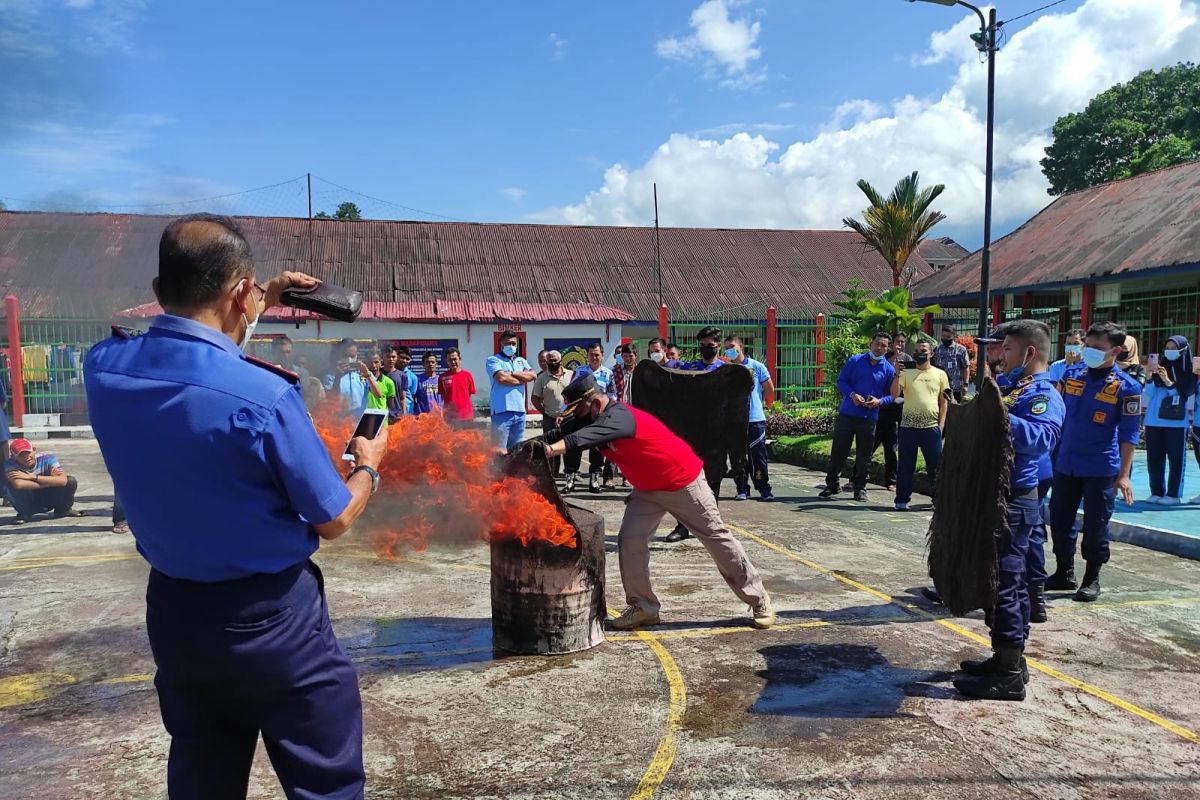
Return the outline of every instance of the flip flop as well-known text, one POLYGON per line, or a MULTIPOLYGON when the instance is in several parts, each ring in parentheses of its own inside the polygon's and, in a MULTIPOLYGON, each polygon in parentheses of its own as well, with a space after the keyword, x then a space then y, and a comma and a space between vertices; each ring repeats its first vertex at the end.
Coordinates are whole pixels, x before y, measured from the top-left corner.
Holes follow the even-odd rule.
POLYGON ((130 528, 127 522, 117 523, 117 524, 112 527, 112 532, 116 534, 130 534, 130 528))

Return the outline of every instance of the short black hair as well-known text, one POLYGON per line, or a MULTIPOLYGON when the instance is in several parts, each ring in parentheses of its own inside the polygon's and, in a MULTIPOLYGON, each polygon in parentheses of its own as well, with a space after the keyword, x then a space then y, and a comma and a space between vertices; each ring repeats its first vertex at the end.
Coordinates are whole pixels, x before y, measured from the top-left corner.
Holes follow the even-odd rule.
POLYGON ((506 329, 501 332, 498 338, 498 341, 502 342, 508 339, 515 339, 519 338, 516 332, 510 329, 506 329))
POLYGON ((1111 322, 1099 322, 1091 325, 1086 332, 1085 338, 1094 336, 1106 338, 1109 343, 1110 347, 1124 346, 1127 333, 1122 327, 1115 323, 1111 322))
POLYGON ((949 332, 953 334, 956 333, 956 328, 954 324, 950 323, 944 323, 941 327, 941 332, 949 332))
POLYGON ((586 352, 590 353, 594 349, 599 349, 603 355, 603 351, 604 352, 602 344, 599 342, 595 342, 587 347, 586 352))
POLYGON ((422 358, 422 362, 432 357, 436 361, 438 358, 436 352, 426 352, 422 358))
POLYGON ((164 306, 183 309, 194 309, 216 300, 234 279, 254 278, 254 262, 249 244, 234 221, 229 217, 205 213, 181 217, 168 224, 160 238, 157 289, 159 298, 164 306))
POLYGON ((890 343, 892 340, 892 335, 886 331, 880 330, 874 333, 872 337, 871 336, 873 342, 876 339, 882 338, 886 339, 890 343))
POLYGON ((1074 337, 1079 339, 1082 341, 1086 336, 1086 331, 1080 327, 1075 329, 1071 329, 1065 332, 1064 339, 1074 337))
POLYGON ((655 337, 650 339, 648 343, 648 347, 653 345, 657 343, 661 345, 665 348, 669 346, 663 338, 659 337, 655 337))
POLYGON ((1018 339, 1027 346, 1033 346, 1041 357, 1047 357, 1050 349, 1050 331, 1047 325, 1041 321, 1030 319, 1018 319, 1008 323, 1004 329, 1005 338, 1012 337, 1018 339))
POLYGON ((635 346, 631 344, 623 344, 619 349, 620 355, 631 354, 636 355, 637 353, 635 346))
POLYGON ((667 349, 675 349, 680 350, 682 349, 677 342, 671 341, 666 346, 667 349))
POLYGON ((272 341, 272 347, 275 348, 281 347, 281 346, 286 343, 291 345, 292 341, 286 334, 275 337, 272 341))
POLYGON ((411 357, 411 351, 409 347, 404 345, 398 345, 393 348, 395 352, 399 355, 407 355, 411 357))
POLYGON ((897 338, 903 337, 907 342, 908 337, 906 333, 902 331, 897 331, 892 334, 892 339, 893 341, 897 338))
POLYGON ((727 344, 731 343, 735 343, 741 345, 743 343, 739 336, 732 334, 725 336, 724 342, 727 344))
POLYGON ((449 347, 445 352, 446 358, 453 354, 462 356, 459 348, 455 347, 449 347))
POLYGON ((701 340, 709 338, 720 340, 721 338, 721 332, 720 328, 713 326, 704 326, 696 335, 696 341, 699 342, 701 340))

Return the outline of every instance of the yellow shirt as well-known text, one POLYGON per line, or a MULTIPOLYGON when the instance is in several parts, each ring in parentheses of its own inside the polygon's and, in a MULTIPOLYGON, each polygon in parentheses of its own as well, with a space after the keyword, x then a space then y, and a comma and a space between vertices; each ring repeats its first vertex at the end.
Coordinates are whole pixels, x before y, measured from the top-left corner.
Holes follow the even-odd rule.
POLYGON ((939 422, 939 396, 950 388, 947 374, 943 370, 931 366, 927 370, 907 369, 900 373, 899 384, 904 397, 901 427, 924 429, 937 427, 939 422))

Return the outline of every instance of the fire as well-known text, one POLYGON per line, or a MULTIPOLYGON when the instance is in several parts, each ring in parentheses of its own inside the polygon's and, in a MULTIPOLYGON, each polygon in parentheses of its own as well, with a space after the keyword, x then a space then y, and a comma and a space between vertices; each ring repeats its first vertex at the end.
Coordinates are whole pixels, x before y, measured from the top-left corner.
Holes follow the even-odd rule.
MULTIPOLYGON (((516 539, 526 545, 536 540, 575 548, 577 531, 549 500, 533 488, 533 482, 501 475, 493 446, 476 430, 451 427, 439 413, 404 417, 388 428, 389 449, 380 468, 382 486, 360 521, 381 558, 400 559, 404 550, 424 551, 432 541, 465 542, 516 539)), ((333 405, 314 413, 314 424, 336 464, 344 464, 340 459, 355 422, 338 413, 333 405)))

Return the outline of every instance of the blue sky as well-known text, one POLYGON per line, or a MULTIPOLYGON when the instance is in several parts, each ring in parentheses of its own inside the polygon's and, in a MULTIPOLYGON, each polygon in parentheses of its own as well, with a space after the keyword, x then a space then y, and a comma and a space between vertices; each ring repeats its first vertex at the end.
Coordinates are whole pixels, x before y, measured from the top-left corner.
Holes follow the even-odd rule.
MULTIPOLYGON (((983 68, 965 36, 976 26, 966 11, 898 0, 701 0, 643 2, 181 3, 123 0, 0 0, 0 99, 0 197, 11 207, 186 211, 192 206, 157 205, 281 183, 308 172, 366 195, 464 220, 650 224, 650 182, 659 181, 663 224, 833 228, 863 206, 854 179, 887 186, 912 169, 947 185, 945 233, 977 246, 981 211, 983 68)), ((1036 163, 1052 119, 1141 68, 1163 66, 1200 49, 1194 2, 1179 0, 1072 0, 1010 27, 1002 61, 997 211, 1002 233, 1048 202, 1036 163)), ((302 184, 292 183, 207 205, 236 213, 304 214, 302 184)), ((318 180, 316 211, 354 198, 369 216, 416 217, 420 214, 355 196, 318 180)), ((1001 7, 1002 19, 1042 6, 1042 0, 1021 0, 1001 7)))

